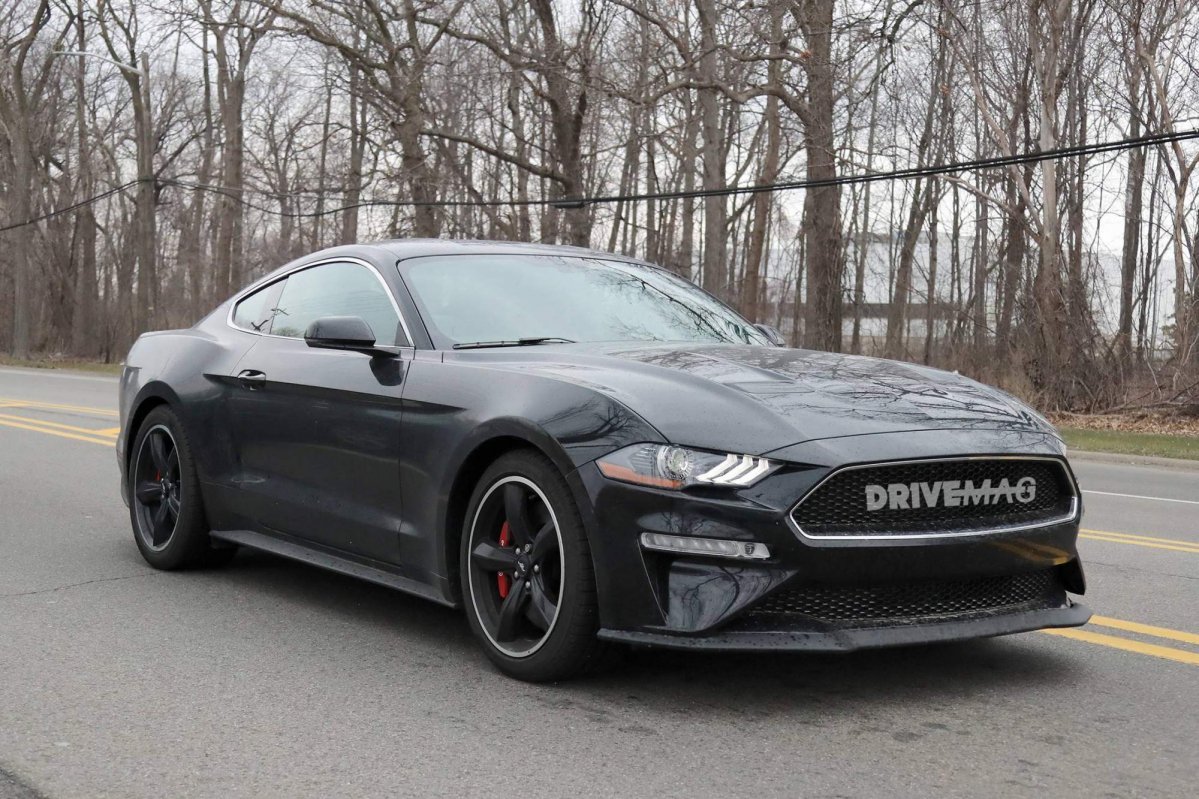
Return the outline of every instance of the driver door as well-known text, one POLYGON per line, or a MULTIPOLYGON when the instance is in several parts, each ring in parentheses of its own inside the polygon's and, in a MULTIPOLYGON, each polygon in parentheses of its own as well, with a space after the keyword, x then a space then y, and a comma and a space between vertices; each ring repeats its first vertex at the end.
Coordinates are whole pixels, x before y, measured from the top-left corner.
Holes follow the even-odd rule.
POLYGON ((400 432, 403 383, 413 351, 403 350, 400 358, 376 357, 357 352, 309 348, 302 337, 310 322, 325 316, 358 316, 369 324, 379 345, 408 345, 397 308, 382 278, 364 262, 338 261, 319 264, 290 274, 281 288, 270 326, 233 370, 236 383, 230 408, 241 471, 242 512, 265 532, 297 538, 315 545, 392 564, 400 563, 400 432))

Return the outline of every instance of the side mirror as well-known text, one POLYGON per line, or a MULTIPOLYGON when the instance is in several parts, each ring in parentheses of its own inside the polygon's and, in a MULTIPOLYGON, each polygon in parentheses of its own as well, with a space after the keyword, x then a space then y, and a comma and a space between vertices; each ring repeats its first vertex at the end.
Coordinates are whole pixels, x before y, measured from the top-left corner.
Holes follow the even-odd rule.
POLYGON ((394 348, 376 347, 374 333, 364 320, 355 316, 334 316, 318 318, 307 327, 304 338, 309 347, 329 349, 357 351, 375 355, 391 355, 394 348))
POLYGON ((775 328, 771 326, 762 324, 754 324, 755 328, 766 336, 769 341, 775 346, 780 347, 786 346, 786 342, 780 332, 775 328))

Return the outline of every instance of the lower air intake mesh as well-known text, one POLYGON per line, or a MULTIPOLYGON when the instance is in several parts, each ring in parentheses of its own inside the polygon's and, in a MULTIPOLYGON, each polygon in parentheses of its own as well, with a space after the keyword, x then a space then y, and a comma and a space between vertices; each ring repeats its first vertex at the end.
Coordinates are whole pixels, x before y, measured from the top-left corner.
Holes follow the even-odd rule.
POLYGON ((827 585, 811 584, 775 592, 751 610, 749 617, 760 620, 769 617, 800 615, 837 623, 854 622, 862 623, 972 614, 1061 601, 1063 590, 1053 570, 1044 570, 1031 573, 949 581, 900 582, 871 585, 827 585))

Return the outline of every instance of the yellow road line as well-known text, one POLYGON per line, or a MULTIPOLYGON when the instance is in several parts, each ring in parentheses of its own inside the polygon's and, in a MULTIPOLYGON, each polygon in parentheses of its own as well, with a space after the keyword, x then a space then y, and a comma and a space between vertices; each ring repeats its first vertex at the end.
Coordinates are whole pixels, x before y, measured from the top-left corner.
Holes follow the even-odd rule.
POLYGON ((1199 634, 1190 633, 1181 631, 1101 616, 1093 616, 1089 623, 1140 634, 1170 639, 1199 646, 1199 634))
POLYGON ((1141 535, 1107 531, 1087 529, 1082 529, 1080 532, 1088 534, 1135 539, 1135 540, 1148 541, 1166 544, 1172 544, 1188 546, 1199 546, 1199 542, 1188 541, 1180 539, 1160 538, 1141 535))
POLYGON ((1195 554, 1199 554, 1199 547, 1195 547, 1175 546, 1151 543, 1131 541, 1126 539, 1087 535, 1082 535, 1081 538, 1112 543, 1128 544, 1171 551, 1195 554))
POLYGON ((1115 543, 1135 545, 1145 547, 1195 554, 1199 554, 1199 545, 1191 545, 1180 541, 1181 545, 1170 545, 1119 537, 1082 533, 1079 538, 1115 543))
POLYGON ((114 417, 118 416, 118 412, 114 410, 94 407, 52 403, 10 398, 0 398, 0 402, 7 407, 23 407, 62 410, 94 414, 114 417))
POLYGON ((1199 665, 1199 654, 1175 648, 1079 629, 1047 629, 1040 632, 1057 636, 1099 645, 1174 661, 1191 665, 1199 665))
POLYGON ((115 439, 94 438, 44 427, 22 424, 10 421, 0 420, 0 426, 5 426, 13 428, 27 430, 101 445, 110 447, 114 445, 115 439))
POLYGON ((102 430, 81 427, 21 416, 0 413, 0 419, 5 420, 64 430, 87 435, 110 436, 114 437, 119 432, 119 428, 109 428, 102 430))

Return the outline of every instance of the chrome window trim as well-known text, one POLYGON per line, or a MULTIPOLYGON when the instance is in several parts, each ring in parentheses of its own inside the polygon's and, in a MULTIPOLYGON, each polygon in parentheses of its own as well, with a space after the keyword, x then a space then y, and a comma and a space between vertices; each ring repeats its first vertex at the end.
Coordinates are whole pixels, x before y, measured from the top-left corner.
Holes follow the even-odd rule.
POLYGON ((1024 531, 1079 521, 1079 491, 1076 480, 1065 459, 1053 456, 1021 455, 978 455, 974 456, 938 457, 874 462, 849 465, 835 468, 808 491, 787 513, 787 523, 803 538, 822 541, 906 541, 977 536, 1024 531), (877 533, 829 535, 810 534, 804 531, 794 516, 795 512, 828 481, 843 472, 888 466, 971 461, 990 460, 1049 461, 1061 467, 1072 493, 1070 509, 1067 514, 1036 522, 956 531, 882 534, 877 533))
POLYGON ((379 271, 368 261, 352 256, 339 256, 297 266, 283 273, 266 278, 250 285, 232 298, 226 320, 226 324, 233 329, 253 335, 274 338, 303 341, 300 337, 284 336, 247 329, 234 323, 234 314, 239 303, 250 295, 289 277, 297 272, 316 267, 337 263, 350 263, 365 267, 382 286, 397 315, 408 343, 395 345, 403 348, 414 349, 415 343, 405 318, 392 291, 379 271))

